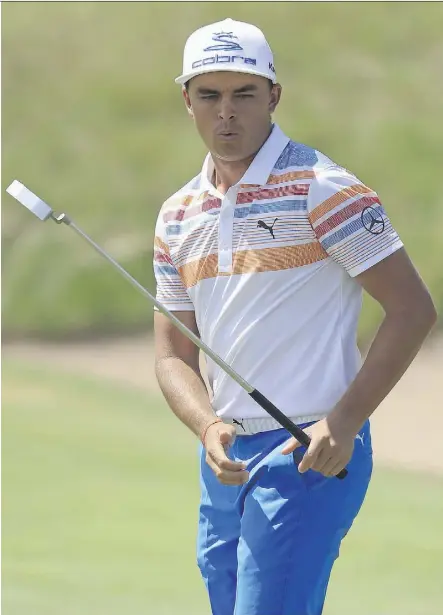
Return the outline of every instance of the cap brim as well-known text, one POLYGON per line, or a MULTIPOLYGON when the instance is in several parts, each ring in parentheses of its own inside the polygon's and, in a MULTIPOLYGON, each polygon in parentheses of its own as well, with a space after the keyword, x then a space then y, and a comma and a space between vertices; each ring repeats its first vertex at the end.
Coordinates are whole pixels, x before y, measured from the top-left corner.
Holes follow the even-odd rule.
POLYGON ((231 65, 227 65, 224 64, 220 65, 214 65, 205 67, 204 70, 196 71, 189 73, 183 74, 175 79, 175 83, 182 85, 184 85, 191 79, 202 74, 210 73, 215 72, 233 72, 245 74, 250 74, 263 77, 270 80, 275 84, 277 81, 275 76, 271 76, 270 74, 248 68, 243 70, 237 66, 231 65))

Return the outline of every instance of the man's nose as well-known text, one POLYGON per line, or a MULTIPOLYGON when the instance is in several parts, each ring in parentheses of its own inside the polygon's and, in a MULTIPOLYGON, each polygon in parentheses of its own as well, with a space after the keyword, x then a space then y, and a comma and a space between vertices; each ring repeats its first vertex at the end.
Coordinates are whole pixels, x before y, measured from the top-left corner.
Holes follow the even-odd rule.
POLYGON ((228 99, 223 99, 220 104, 219 114, 219 118, 225 121, 234 119, 236 117, 236 113, 233 103, 228 99))

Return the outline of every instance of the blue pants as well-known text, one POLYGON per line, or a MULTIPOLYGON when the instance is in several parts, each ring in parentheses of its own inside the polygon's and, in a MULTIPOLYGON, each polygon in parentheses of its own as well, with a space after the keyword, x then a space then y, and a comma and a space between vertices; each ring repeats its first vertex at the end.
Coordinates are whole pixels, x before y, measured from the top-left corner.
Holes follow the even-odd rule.
POLYGON ((251 436, 238 436, 228 453, 230 458, 247 462, 250 478, 243 486, 228 486, 220 484, 205 460, 205 451, 200 444, 201 492, 197 548, 197 561, 208 592, 213 615, 321 615, 332 566, 338 555, 341 541, 351 526, 365 498, 372 471, 372 450, 369 422, 367 422, 356 439, 353 456, 347 467, 350 474, 343 480, 328 478, 311 470, 303 474, 298 473, 297 465, 306 449, 302 447, 289 455, 281 455, 281 449, 290 436, 286 430, 275 430, 251 436))

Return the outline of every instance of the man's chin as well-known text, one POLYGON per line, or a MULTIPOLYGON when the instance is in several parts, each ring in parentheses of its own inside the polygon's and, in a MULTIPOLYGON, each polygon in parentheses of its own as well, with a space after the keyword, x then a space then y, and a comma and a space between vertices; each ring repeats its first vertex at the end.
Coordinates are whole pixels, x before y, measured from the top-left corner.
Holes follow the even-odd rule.
POLYGON ((222 147, 218 146, 211 152, 213 157, 221 161, 226 162, 234 163, 235 162, 240 162, 250 157, 250 155, 246 154, 237 147, 222 147))

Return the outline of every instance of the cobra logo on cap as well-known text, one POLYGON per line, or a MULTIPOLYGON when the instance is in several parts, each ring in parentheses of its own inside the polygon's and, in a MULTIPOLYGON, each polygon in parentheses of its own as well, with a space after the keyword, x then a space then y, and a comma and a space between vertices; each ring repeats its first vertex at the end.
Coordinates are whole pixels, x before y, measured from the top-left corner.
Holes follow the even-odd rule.
POLYGON ((238 39, 238 37, 231 32, 219 32, 219 33, 213 33, 212 40, 219 44, 209 46, 203 49, 205 52, 210 51, 242 51, 243 49, 240 45, 232 39, 238 39))

